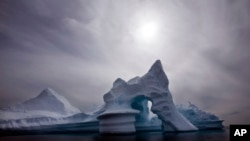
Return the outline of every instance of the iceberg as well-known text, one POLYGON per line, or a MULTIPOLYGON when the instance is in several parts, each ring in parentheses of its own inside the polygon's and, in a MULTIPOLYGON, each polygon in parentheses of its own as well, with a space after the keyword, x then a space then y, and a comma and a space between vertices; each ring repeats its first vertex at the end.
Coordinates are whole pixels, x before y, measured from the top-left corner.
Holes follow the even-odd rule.
POLYGON ((72 122, 81 121, 90 116, 88 115, 83 113, 78 109, 70 104, 64 97, 58 94, 53 90, 50 88, 48 88, 44 90, 36 97, 15 105, 13 106, 8 107, 4 109, 0 110, 0 128, 17 128, 32 127, 44 125, 49 125, 53 124, 60 123, 72 122))
POLYGON ((169 83, 168 79, 162 67, 160 60, 157 60, 152 66, 146 74, 141 77, 136 77, 131 79, 127 82, 120 78, 114 81, 112 89, 104 95, 105 106, 105 110, 98 118, 100 121, 100 132, 107 133, 120 133, 119 128, 127 128, 122 125, 129 123, 130 129, 124 130, 124 132, 135 132, 134 121, 139 110, 135 111, 140 102, 142 105, 144 100, 150 100, 152 103, 151 111, 157 115, 162 122, 164 132, 165 131, 194 131, 199 130, 177 110, 173 101, 172 95, 168 87, 169 83), (106 120, 107 116, 110 120, 107 124, 106 120), (133 109, 132 105, 137 105, 133 109), (123 115, 122 117, 119 115, 123 115))

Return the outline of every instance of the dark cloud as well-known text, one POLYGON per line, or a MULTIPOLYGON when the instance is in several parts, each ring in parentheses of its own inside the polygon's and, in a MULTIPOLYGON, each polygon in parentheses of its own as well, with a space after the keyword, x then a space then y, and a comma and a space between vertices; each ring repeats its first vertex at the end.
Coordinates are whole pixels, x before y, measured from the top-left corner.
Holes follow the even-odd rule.
POLYGON ((134 1, 130 0, 126 1, 98 0, 93 1, 87 0, 34 0, 30 1, 20 0, 16 1, 0 0, 0 107, 23 101, 37 95, 44 87, 51 87, 63 95, 83 111, 89 111, 96 105, 103 103, 102 97, 104 93, 108 91, 117 77, 121 77, 126 80, 137 75, 143 75, 156 59, 161 59, 166 72, 170 80, 170 86, 174 99, 178 103, 186 103, 190 101, 196 104, 203 109, 217 114, 229 123, 249 123, 250 114, 245 107, 249 107, 250 79, 250 67, 249 63, 250 57, 249 43, 250 45, 250 2, 246 0, 239 1, 221 0, 188 1, 180 0, 170 1, 160 0, 154 1, 142 0, 134 1), (155 42, 148 44, 138 42, 135 35, 140 23, 156 21, 160 24, 160 31, 155 42))

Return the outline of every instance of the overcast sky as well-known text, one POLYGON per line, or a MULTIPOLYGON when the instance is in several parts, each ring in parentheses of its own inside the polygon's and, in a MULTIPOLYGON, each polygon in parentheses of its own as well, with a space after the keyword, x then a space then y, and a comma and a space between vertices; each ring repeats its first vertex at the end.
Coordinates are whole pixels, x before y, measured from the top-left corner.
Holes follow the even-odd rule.
POLYGON ((235 123, 250 123, 250 99, 250 0, 244 0, 155 0, 52 0, 0 0, 0 106, 5 106, 20 102, 36 96, 46 87, 50 87, 65 97, 75 106, 86 112, 92 111, 95 106, 103 103, 103 96, 112 86, 113 81, 119 77, 127 80, 135 76, 145 74, 155 60, 160 59, 170 82, 170 87, 175 103, 180 104, 186 104, 190 101, 202 109, 217 114, 222 119, 226 120, 226 124, 235 123))

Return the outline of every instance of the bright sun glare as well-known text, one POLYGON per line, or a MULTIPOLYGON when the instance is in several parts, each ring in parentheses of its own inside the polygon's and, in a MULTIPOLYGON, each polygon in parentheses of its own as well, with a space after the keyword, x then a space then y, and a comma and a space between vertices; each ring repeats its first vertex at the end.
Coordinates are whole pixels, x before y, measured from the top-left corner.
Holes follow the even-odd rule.
POLYGON ((152 21, 151 22, 143 23, 141 23, 138 27, 137 31, 136 32, 136 36, 137 40, 141 42, 146 43, 154 41, 157 37, 157 35, 159 32, 159 26, 156 22, 152 21))
POLYGON ((155 53, 159 51, 159 47, 162 41, 161 39, 162 39, 163 26, 161 15, 158 11, 153 9, 149 7, 144 8, 146 9, 142 9, 135 14, 133 18, 131 18, 131 30, 132 36, 135 42, 135 47, 141 50, 141 51, 145 51, 149 53, 155 53))

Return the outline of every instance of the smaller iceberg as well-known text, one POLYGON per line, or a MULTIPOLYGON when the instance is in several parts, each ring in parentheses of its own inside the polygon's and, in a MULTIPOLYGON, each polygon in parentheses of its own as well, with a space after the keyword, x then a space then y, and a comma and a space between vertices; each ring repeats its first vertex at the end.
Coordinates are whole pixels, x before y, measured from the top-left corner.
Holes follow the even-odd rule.
POLYGON ((221 120, 215 115, 211 113, 206 112, 200 109, 195 105, 190 102, 189 101, 189 105, 186 107, 182 105, 176 105, 177 108, 180 113, 185 117, 193 124, 198 128, 201 130, 202 129, 219 129, 223 128, 223 123, 222 125, 223 120, 221 120))
POLYGON ((81 122, 91 117, 87 114, 83 113, 77 108, 73 106, 69 103, 67 99, 60 95, 50 88, 45 88, 39 95, 35 97, 18 104, 2 109, 0 109, 0 129, 20 129, 32 127, 38 127, 46 125, 51 125, 65 123, 77 122, 81 122))

